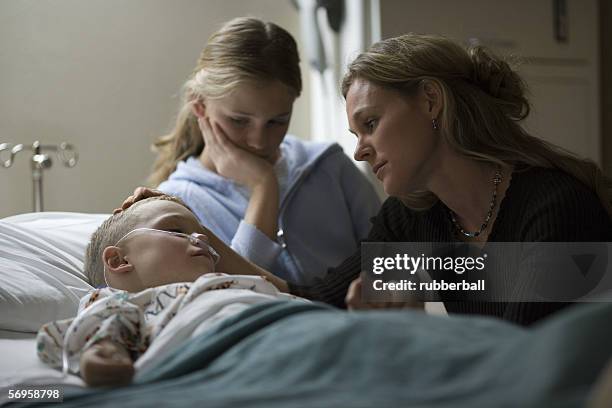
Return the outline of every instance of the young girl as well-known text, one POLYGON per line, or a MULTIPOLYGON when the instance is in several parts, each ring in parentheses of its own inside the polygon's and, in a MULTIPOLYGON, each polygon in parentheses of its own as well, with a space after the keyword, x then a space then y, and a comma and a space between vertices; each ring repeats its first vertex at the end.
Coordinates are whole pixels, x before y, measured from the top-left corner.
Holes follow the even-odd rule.
POLYGON ((329 265, 336 265, 350 254, 369 230, 369 220, 378 210, 380 203, 373 188, 337 144, 306 142, 287 134, 294 100, 299 96, 302 88, 297 47, 291 35, 279 26, 252 18, 238 18, 228 22, 217 32, 211 36, 183 90, 183 99, 175 127, 170 134, 160 138, 155 145, 159 156, 150 182, 162 192, 180 197, 191 207, 202 223, 240 254, 258 265, 291 282, 307 284, 324 275, 329 265))

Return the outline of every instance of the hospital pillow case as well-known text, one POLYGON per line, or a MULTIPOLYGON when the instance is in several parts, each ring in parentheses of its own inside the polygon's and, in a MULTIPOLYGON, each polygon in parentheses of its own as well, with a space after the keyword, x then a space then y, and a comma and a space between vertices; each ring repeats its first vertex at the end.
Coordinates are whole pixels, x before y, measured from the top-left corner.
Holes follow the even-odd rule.
POLYGON ((95 230, 109 215, 59 212, 44 212, 23 214, 6 218, 0 220, 0 329, 29 332, 36 332, 41 325, 49 321, 70 317, 76 314, 80 298, 93 288, 88 284, 83 271, 85 251, 91 235, 95 230))

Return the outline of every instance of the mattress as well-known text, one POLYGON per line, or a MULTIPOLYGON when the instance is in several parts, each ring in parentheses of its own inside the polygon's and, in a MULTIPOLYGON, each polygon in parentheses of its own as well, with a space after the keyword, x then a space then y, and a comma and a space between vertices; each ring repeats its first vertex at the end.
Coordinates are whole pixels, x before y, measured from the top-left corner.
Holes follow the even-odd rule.
POLYGON ((58 370, 51 368, 40 361, 37 356, 36 349, 36 334, 22 333, 0 330, 0 389, 4 389, 13 385, 20 383, 34 384, 45 383, 57 383, 79 385, 83 385, 82 380, 77 376, 69 374, 65 376, 58 370))

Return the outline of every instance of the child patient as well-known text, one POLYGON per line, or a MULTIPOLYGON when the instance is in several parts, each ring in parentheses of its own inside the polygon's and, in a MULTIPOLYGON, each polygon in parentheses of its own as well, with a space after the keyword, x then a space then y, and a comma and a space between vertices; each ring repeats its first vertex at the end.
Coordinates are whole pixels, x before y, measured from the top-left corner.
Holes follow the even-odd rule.
POLYGON ((206 329, 219 320, 239 312, 254 304, 273 300, 296 298, 279 292, 274 285, 258 276, 214 274, 219 255, 209 244, 203 228, 194 215, 179 199, 167 195, 141 200, 125 211, 115 214, 105 221, 92 236, 85 259, 85 271, 92 284, 98 287, 106 283, 107 287, 95 290, 82 299, 77 317, 48 323, 38 331, 37 346, 39 358, 49 365, 80 373, 86 384, 94 386, 127 384, 134 375, 134 362, 142 356, 136 365, 154 359, 175 345, 206 329))

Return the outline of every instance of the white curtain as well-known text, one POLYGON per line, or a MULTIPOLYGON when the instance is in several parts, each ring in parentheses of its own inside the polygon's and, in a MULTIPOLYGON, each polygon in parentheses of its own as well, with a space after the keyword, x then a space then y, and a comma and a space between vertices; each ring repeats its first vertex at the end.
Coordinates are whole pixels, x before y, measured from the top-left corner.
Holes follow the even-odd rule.
MULTIPOLYGON (((313 9, 317 4, 317 0, 299 0, 300 20, 307 55, 310 62, 309 68, 311 99, 311 136, 313 140, 321 140, 334 141, 341 145, 347 155, 352 158, 356 144, 356 137, 349 132, 344 99, 341 94, 340 84, 348 63, 373 43, 380 40, 379 0, 343 0, 343 17, 339 32, 335 32, 328 23, 327 10, 320 6, 313 14, 313 9), (317 18, 319 38, 314 35, 315 25, 313 19, 317 18)), ((357 166, 373 181, 373 176, 366 163, 356 162, 357 166)), ((374 182, 378 190, 382 191, 378 183, 374 182)))

